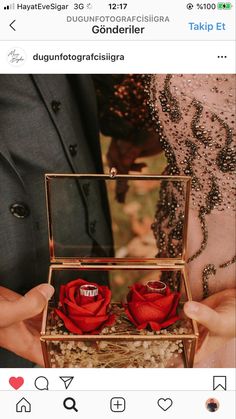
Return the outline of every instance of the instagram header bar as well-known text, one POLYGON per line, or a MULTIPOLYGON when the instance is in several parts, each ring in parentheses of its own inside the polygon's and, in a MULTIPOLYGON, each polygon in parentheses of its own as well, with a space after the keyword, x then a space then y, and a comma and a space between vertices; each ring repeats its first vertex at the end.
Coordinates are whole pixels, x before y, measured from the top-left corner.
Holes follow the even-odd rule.
POLYGON ((234 9, 232 4, 227 2, 228 8, 222 8, 220 3, 189 3, 185 0, 166 2, 158 2, 154 0, 143 1, 141 7, 133 0, 127 0, 127 3, 110 3, 106 0, 95 0, 78 3, 67 0, 60 2, 52 2, 45 0, 41 2, 15 2, 10 4, 5 1, 1 3, 0 23, 2 40, 31 40, 57 41, 66 40, 103 41, 146 41, 151 40, 160 41, 185 41, 201 41, 205 40, 218 41, 222 40, 227 41, 234 39, 234 9))

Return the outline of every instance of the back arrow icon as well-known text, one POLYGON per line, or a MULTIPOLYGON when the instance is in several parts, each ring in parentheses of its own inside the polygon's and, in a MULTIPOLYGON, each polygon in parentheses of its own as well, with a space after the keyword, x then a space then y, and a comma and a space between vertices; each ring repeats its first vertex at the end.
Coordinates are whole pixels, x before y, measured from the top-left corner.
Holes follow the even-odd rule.
POLYGON ((13 27, 13 25, 16 21, 17 20, 13 20, 10 24, 9 26, 15 31, 17 30, 13 27))

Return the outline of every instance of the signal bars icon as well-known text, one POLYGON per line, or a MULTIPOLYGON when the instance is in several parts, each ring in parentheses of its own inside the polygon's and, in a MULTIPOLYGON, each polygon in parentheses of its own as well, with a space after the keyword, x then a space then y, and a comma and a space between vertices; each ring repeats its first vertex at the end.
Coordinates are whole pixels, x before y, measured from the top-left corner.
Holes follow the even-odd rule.
POLYGON ((15 5, 13 2, 12 4, 4 6, 4 10, 14 10, 15 9, 15 5))

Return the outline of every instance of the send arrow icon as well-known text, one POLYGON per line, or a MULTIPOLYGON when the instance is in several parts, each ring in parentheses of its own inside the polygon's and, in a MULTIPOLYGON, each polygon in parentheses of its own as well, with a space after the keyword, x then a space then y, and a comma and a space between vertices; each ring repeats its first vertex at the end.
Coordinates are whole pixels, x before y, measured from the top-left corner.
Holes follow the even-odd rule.
POLYGON ((65 386, 66 391, 67 390, 74 378, 74 376, 60 376, 59 378, 62 380, 65 386))

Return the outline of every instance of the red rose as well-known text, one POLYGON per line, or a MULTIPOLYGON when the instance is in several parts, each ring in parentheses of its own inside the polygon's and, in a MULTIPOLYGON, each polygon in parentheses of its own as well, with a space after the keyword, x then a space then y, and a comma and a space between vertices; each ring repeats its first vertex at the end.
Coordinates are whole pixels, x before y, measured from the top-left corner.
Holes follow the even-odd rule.
POLYGON ((151 293, 146 286, 139 283, 137 283, 131 288, 127 298, 127 304, 125 304, 125 312, 129 319, 139 330, 147 328, 149 326, 151 330, 158 331, 169 326, 178 320, 180 318, 176 313, 177 306, 180 298, 180 294, 176 292, 171 292, 170 288, 166 287, 165 295, 158 293, 151 293))
POLYGON ((106 326, 114 324, 115 316, 109 313, 109 307, 111 299, 111 292, 107 286, 100 286, 97 284, 88 282, 82 279, 77 279, 66 284, 60 287, 59 308, 55 310, 56 314, 62 319, 66 328, 71 332, 75 334, 87 334, 85 333, 97 334, 106 326), (85 297, 80 294, 80 287, 83 285, 97 286, 98 292, 97 297, 85 297))

